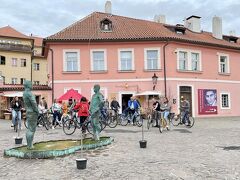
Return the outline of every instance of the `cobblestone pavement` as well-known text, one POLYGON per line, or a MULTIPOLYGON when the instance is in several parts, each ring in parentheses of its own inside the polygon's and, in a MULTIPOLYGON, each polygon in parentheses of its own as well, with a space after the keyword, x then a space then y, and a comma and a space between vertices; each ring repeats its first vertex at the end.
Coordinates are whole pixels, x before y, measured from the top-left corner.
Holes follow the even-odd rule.
MULTIPOLYGON (((123 179, 181 179, 240 179, 240 118, 230 118, 226 119, 202 119, 196 120, 195 126, 189 130, 184 127, 172 127, 170 131, 164 131, 161 135, 156 127, 148 130, 144 126, 144 135, 147 142, 147 148, 143 149, 139 147, 139 140, 141 140, 141 128, 129 125, 125 127, 119 126, 114 129, 107 128, 101 135, 113 136, 115 140, 113 144, 106 147, 102 147, 94 150, 85 151, 84 156, 88 158, 87 170, 77 170, 75 159, 80 157, 80 152, 67 156, 50 159, 38 159, 34 160, 3 157, 3 153, 4 149, 15 147, 14 140, 15 133, 10 128, 10 121, 4 120, 0 120, 0 179, 22 179, 26 180, 39 179, 49 179, 53 180, 58 179, 87 179, 85 180, 98 179, 116 180, 123 179)), ((79 131, 75 132, 71 137, 64 134, 61 128, 48 131, 38 128, 34 141, 39 141, 57 139, 77 139, 80 135, 79 131)), ((21 136, 25 136, 25 131, 23 128, 21 136)), ((26 143, 24 138, 24 144, 26 143)))

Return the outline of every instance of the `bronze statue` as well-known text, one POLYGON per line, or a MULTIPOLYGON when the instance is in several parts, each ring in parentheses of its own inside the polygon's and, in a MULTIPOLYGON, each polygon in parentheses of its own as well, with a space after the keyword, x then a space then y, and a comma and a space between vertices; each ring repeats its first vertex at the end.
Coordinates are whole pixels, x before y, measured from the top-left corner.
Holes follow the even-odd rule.
POLYGON ((26 133, 27 147, 29 149, 33 149, 33 140, 36 129, 37 124, 38 112, 37 104, 36 102, 35 95, 33 95, 31 91, 32 89, 32 82, 30 81, 25 81, 24 85, 24 89, 23 98, 26 111, 26 116, 27 124, 28 128, 26 133))
POLYGON ((91 103, 90 105, 90 109, 91 119, 93 124, 93 128, 94 138, 95 140, 99 140, 99 133, 101 129, 100 128, 99 119, 101 111, 100 113, 100 111, 104 104, 104 100, 103 96, 99 91, 100 89, 100 85, 96 84, 95 86, 94 84, 94 90, 95 94, 92 97, 91 103))

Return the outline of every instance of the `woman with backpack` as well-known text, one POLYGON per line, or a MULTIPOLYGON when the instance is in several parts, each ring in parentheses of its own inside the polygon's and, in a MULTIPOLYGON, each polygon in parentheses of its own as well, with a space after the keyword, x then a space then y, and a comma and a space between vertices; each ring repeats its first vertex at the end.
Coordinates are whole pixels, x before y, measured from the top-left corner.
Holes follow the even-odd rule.
MULTIPOLYGON (((80 119, 80 123, 83 124, 85 120, 86 120, 89 115, 89 105, 86 98, 84 97, 82 97, 80 102, 76 104, 73 108, 73 110, 78 110, 78 116, 80 119)), ((82 126, 82 133, 85 134, 86 134, 86 127, 84 126, 82 126)))

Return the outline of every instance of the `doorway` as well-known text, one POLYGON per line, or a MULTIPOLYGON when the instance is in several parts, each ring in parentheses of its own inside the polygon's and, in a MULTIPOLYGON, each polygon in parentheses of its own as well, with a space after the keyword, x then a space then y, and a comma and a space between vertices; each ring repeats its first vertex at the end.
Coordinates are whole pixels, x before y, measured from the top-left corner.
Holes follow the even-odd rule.
POLYGON ((125 110, 128 106, 128 102, 133 95, 134 94, 122 94, 121 101, 121 111, 122 113, 124 109, 125 110))
POLYGON ((179 105, 181 105, 181 97, 183 97, 187 99, 189 101, 190 105, 190 114, 192 117, 192 111, 193 107, 192 104, 193 106, 192 99, 192 87, 190 86, 180 86, 179 89, 180 94, 179 95, 180 99, 179 97, 179 105))

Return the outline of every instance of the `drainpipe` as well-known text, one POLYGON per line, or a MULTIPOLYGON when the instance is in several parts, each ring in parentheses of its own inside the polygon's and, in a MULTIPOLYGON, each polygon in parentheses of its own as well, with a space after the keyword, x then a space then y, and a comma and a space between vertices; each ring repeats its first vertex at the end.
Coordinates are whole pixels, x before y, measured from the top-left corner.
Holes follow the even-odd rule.
POLYGON ((51 56, 52 70, 52 105, 54 101, 54 60, 53 62, 54 58, 54 54, 53 49, 49 48, 49 49, 51 52, 51 56))
POLYGON ((165 97, 167 97, 167 89, 166 74, 166 51, 165 53, 166 49, 166 46, 170 43, 167 41, 165 45, 163 47, 163 59, 164 73, 164 89, 165 97))
POLYGON ((31 75, 30 79, 31 83, 33 79, 33 69, 32 71, 33 67, 33 63, 34 49, 34 38, 32 41, 31 54, 31 72, 30 77, 31 75))

